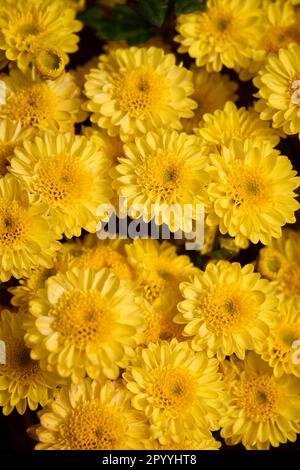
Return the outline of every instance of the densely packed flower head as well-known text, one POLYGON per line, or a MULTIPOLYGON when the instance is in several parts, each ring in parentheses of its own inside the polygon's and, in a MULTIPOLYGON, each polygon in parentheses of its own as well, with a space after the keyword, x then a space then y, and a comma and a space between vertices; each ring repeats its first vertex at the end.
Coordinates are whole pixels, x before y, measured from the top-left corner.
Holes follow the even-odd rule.
POLYGON ((219 450, 241 445, 246 449, 268 449, 295 442, 300 431, 300 249, 299 213, 300 55, 299 0, 213 0, 156 2, 157 14, 137 1, 115 0, 1 0, 0 7, 0 404, 4 415, 14 414, 39 450, 219 450))

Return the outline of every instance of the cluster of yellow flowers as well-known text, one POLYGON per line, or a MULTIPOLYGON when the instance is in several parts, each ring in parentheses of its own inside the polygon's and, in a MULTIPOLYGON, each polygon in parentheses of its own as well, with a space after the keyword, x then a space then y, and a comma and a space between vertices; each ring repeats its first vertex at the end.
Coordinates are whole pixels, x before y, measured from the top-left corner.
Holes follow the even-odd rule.
POLYGON ((82 23, 75 17, 85 6, 82 0, 2 0, 0 7, 0 81, 0 253, 0 347, 0 404, 6 416, 15 408, 21 414, 42 407, 38 413, 40 424, 28 429, 40 449, 220 449, 221 441, 230 446, 240 443, 247 449, 265 449, 295 440, 300 430, 300 355, 295 347, 300 343, 300 231, 284 225, 296 223, 297 191, 300 180, 289 159, 275 147, 289 135, 300 135, 300 14, 295 0, 207 0, 207 10, 178 15, 172 46, 158 37, 141 46, 129 47, 125 41, 103 45, 105 52, 73 70, 68 67, 70 53, 76 52, 82 23), (150 222, 154 204, 156 225, 168 224, 170 231, 185 230, 187 221, 178 214, 170 222, 167 207, 191 205, 191 227, 197 220, 196 204, 205 206, 204 247, 191 257, 205 260, 200 270, 183 251, 180 243, 150 239, 100 240, 96 234, 102 205, 113 203, 118 211, 118 197, 126 197, 129 211, 138 204, 144 221, 150 222), (216 243, 234 253, 260 243, 249 264, 214 259, 212 253, 216 243), (237 106, 238 76, 240 81, 253 80, 257 98, 249 108, 237 106), (183 66, 181 53, 185 53, 190 68, 183 66))

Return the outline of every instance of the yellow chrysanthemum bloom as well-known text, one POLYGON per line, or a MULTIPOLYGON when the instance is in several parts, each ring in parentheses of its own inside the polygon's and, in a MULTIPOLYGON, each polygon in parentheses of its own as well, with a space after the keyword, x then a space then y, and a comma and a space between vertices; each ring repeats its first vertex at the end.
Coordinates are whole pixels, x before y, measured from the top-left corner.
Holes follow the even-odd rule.
POLYGON ((79 382, 86 373, 93 378, 97 377, 101 371, 107 378, 116 379, 119 374, 119 367, 124 359, 124 352, 127 347, 135 347, 137 334, 143 325, 142 313, 133 292, 112 273, 108 269, 104 268, 97 272, 91 269, 84 269, 74 268, 64 273, 48 278, 43 289, 38 290, 35 299, 30 302, 30 308, 31 314, 25 324, 27 332, 25 338, 28 346, 32 348, 31 355, 33 359, 41 360, 41 368, 48 370, 56 369, 62 377, 71 377, 74 382, 79 382))
MULTIPOLYGON (((78 65, 75 69, 71 69, 70 72, 72 76, 73 76, 78 87, 83 91, 86 78, 87 74, 90 73, 91 69, 97 67, 99 60, 98 56, 94 56, 84 64, 82 65, 78 65)), ((86 99, 85 95, 83 99, 86 99)))
POLYGON ((268 450, 270 446, 278 447, 282 443, 296 440, 296 434, 300 432, 300 379, 286 375, 279 378, 275 377, 271 368, 253 352, 249 352, 244 361, 236 361, 235 367, 239 370, 233 388, 228 390, 228 394, 224 401, 225 411, 221 420, 221 434, 227 445, 235 445, 241 442, 247 449, 268 450))
POLYGON ((65 63, 63 55, 60 49, 53 47, 45 47, 37 50, 35 55, 34 64, 36 68, 38 73, 43 79, 47 79, 54 80, 58 78, 63 72, 65 68, 65 63))
POLYGON ((0 363, 0 404, 3 408, 3 415, 9 415, 15 407, 19 414, 24 414, 28 405, 31 410, 35 410, 40 403, 43 407, 52 394, 54 388, 56 387, 57 381, 55 377, 46 372, 41 370, 37 361, 33 361, 30 357, 30 351, 26 346, 24 342, 24 336, 25 332, 22 325, 23 317, 20 313, 12 313, 7 310, 2 310, 0 320, 0 340, 4 341, 5 349, 5 364, 0 363))
POLYGON ((144 344, 149 345, 150 343, 154 343, 165 340, 170 341, 175 338, 179 341, 183 341, 187 339, 183 335, 183 326, 175 323, 173 319, 177 313, 177 309, 159 309, 155 308, 146 301, 144 309, 145 324, 144 337, 144 344))
POLYGON ((165 223, 173 233, 179 230, 188 233, 193 230, 193 221, 198 219, 196 204, 205 203, 207 198, 206 186, 208 182, 207 159, 201 152, 201 142, 198 137, 174 131, 165 131, 159 134, 152 132, 147 133, 144 137, 136 138, 134 142, 124 145, 125 157, 119 159, 120 163, 117 167, 119 176, 114 183, 119 195, 126 198, 126 207, 130 216, 134 218, 142 216, 144 221, 148 223, 153 219, 157 227, 165 223), (189 205, 190 211, 185 209, 189 205), (172 205, 176 209, 172 211, 172 205))
POLYGON ((237 138, 243 141, 248 138, 253 138, 263 140, 268 140, 275 147, 279 142, 280 138, 277 132, 270 127, 269 123, 264 122, 259 118, 259 114, 252 109, 248 110, 243 107, 239 108, 232 102, 227 102, 222 110, 217 110, 213 113, 204 115, 203 120, 199 129, 195 129, 195 134, 202 138, 204 147, 207 147, 206 153, 216 153, 220 151, 223 146, 229 146, 232 140, 237 138))
POLYGON ((59 250, 60 244, 56 240, 55 232, 49 226, 49 221, 47 217, 47 207, 43 204, 32 204, 29 199, 28 191, 20 185, 16 178, 9 174, 0 179, 0 280, 4 282, 9 280, 11 276, 18 278, 30 276, 33 269, 39 266, 50 268, 53 264, 53 258, 55 251, 59 250))
POLYGON ((272 244, 267 247, 260 250, 257 265, 258 270, 262 275, 273 282, 276 289, 282 299, 289 299, 291 298, 298 302, 300 301, 300 231, 295 231, 288 229, 284 229, 281 239, 276 240, 272 240, 272 244))
POLYGON ((263 3, 262 17, 263 15, 263 34, 259 45, 257 51, 255 51, 255 60, 251 62, 248 68, 241 71, 240 78, 243 80, 249 80, 262 68, 266 60, 271 53, 278 53, 279 49, 283 48, 287 48, 290 43, 300 43, 300 29, 296 15, 295 9, 292 4, 285 0, 277 0, 273 2, 268 0, 263 3))
POLYGON ((181 43, 178 51, 184 53, 188 52, 191 57, 196 59, 197 67, 206 66, 207 71, 220 71, 223 65, 229 68, 233 68, 238 67, 247 68, 249 64, 249 60, 253 55, 253 50, 257 47, 261 34, 261 12, 259 8, 260 0, 207 0, 207 8, 205 12, 195 12, 188 14, 177 16, 177 30, 179 35, 175 36, 175 41, 181 43))
POLYGON ((175 246, 166 241, 160 244, 157 240, 149 239, 135 239, 132 243, 125 246, 128 257, 128 262, 132 266, 138 277, 137 282, 137 290, 157 312, 164 312, 174 310, 177 304, 182 298, 179 288, 179 284, 190 279, 190 277, 196 274, 198 270, 191 262, 188 256, 184 255, 177 255, 175 246))
POLYGON ((97 271, 105 267, 112 271, 119 279, 126 281, 129 283, 134 280, 135 274, 127 259, 126 255, 122 252, 121 247, 122 247, 121 240, 117 239, 113 240, 100 240, 94 235, 88 235, 83 241, 80 252, 77 253, 69 263, 70 267, 76 266, 81 269, 91 268, 97 271))
POLYGON ((80 96, 80 91, 70 73, 65 73, 56 80, 42 80, 34 76, 25 75, 19 70, 15 68, 11 70, 9 75, 1 77, 6 87, 6 102, 0 106, 0 118, 7 118, 20 122, 23 128, 33 127, 38 130, 69 131, 73 131, 75 122, 80 122, 85 119, 86 113, 81 110, 82 100, 80 96))
POLYGON ((244 358, 246 349, 253 349, 260 342, 266 338, 269 328, 275 320, 277 313, 276 309, 278 301, 268 280, 261 279, 260 274, 254 272, 253 264, 248 264, 243 267, 238 263, 231 263, 224 261, 216 263, 209 263, 204 272, 200 271, 193 281, 181 283, 181 289, 184 300, 178 306, 179 314, 175 317, 174 321, 185 325, 184 335, 192 339, 191 344, 193 349, 207 352, 210 357, 216 354, 222 361, 225 356, 235 354, 240 358, 244 358))
POLYGON ((244 240, 247 239, 256 244, 260 241, 267 246, 271 241, 272 237, 279 238, 282 232, 281 227, 288 223, 295 223, 295 212, 299 207, 299 203, 295 200, 296 195, 294 191, 298 188, 300 178, 296 177, 297 172, 292 169, 292 165, 289 159, 278 152, 269 141, 263 141, 255 139, 247 139, 243 142, 237 138, 227 147, 223 147, 220 153, 210 156, 212 164, 209 169, 211 182, 208 187, 208 192, 214 210, 207 217, 208 224, 213 226, 218 224, 221 234, 228 234, 235 239, 237 245, 243 247, 244 240))
POLYGON ((61 49, 65 62, 68 62, 68 53, 74 52, 78 49, 77 45, 79 38, 75 33, 81 30, 83 24, 75 19, 76 12, 73 8, 66 8, 65 2, 54 2, 50 0, 17 0, 6 7, 0 10, 0 27, 1 31, 0 44, 0 49, 4 50, 7 58, 11 61, 16 61, 18 66, 21 70, 25 70, 34 60, 35 54, 38 48, 46 44, 48 48, 52 46, 61 49))
POLYGON ((109 202, 110 190, 108 183, 107 173, 110 163, 101 153, 97 151, 96 147, 84 137, 71 134, 61 134, 43 133, 32 141, 24 141, 23 146, 15 150, 15 155, 11 160, 11 172, 24 181, 36 200, 41 201, 46 204, 55 229, 58 236, 63 233, 69 238, 73 236, 80 236, 82 228, 90 232, 95 232, 99 221, 97 211, 100 204, 109 202))
POLYGON ((238 97, 235 93, 238 88, 238 84, 230 79, 228 75, 223 75, 216 72, 209 73, 203 69, 199 69, 193 65, 191 69, 193 73, 193 78, 195 91, 192 97, 197 103, 198 106, 193 117, 188 119, 183 119, 182 122, 184 131, 191 134, 195 128, 200 127, 203 123, 202 119, 204 114, 213 112, 218 109, 223 109, 227 101, 236 101, 238 97))
POLYGON ((65 273, 69 268, 74 257, 72 251, 71 243, 63 243, 60 248, 53 257, 53 265, 51 269, 40 267, 34 269, 28 278, 19 280, 19 284, 8 288, 8 292, 13 295, 9 302, 15 307, 18 307, 19 311, 27 313, 30 305, 30 301, 35 298, 37 290, 44 287, 45 281, 51 276, 53 276, 60 272, 65 273))
POLYGON ((272 368, 275 377, 280 377, 284 374, 292 374, 300 378, 300 362, 298 359, 298 351, 296 350, 294 342, 299 341, 296 345, 299 349, 300 339, 300 327, 299 306, 292 298, 288 301, 282 302, 280 304, 280 316, 275 326, 271 329, 270 333, 263 344, 260 344, 256 351, 256 352, 260 354, 263 360, 267 361, 272 368))
POLYGON ((34 449, 41 450, 134 450, 145 449, 149 436, 149 426, 146 422, 143 414, 135 410, 130 403, 131 395, 119 382, 103 382, 86 379, 76 385, 72 384, 68 387, 63 387, 39 414, 40 425, 32 428, 28 431, 34 435, 39 442, 34 449))
POLYGON ((10 160, 13 155, 15 147, 22 144, 23 140, 31 138, 32 134, 32 129, 22 130, 19 122, 8 120, 10 119, 0 119, 0 178, 5 175, 8 171, 10 160))
POLYGON ((180 119, 192 117, 196 103, 189 97, 193 92, 192 73, 181 65, 177 67, 175 55, 165 53, 162 49, 153 47, 147 48, 132 47, 128 49, 117 49, 106 56, 102 56, 97 69, 93 69, 87 77, 85 92, 89 100, 85 107, 92 112, 91 121, 97 123, 99 127, 107 129, 109 135, 115 136, 119 134, 122 139, 132 138, 138 134, 157 129, 165 128, 182 129, 180 119))
POLYGON ((185 433, 194 429, 201 431, 203 439, 211 439, 210 429, 218 429, 221 407, 221 401, 223 397, 223 387, 218 370, 218 361, 214 359, 208 359, 206 353, 194 353, 187 342, 178 342, 174 338, 170 343, 165 341, 158 344, 151 343, 146 349, 139 348, 131 365, 123 375, 128 388, 134 395, 131 403, 136 409, 144 412, 151 425, 151 431, 153 439, 159 439, 160 444, 166 445, 171 439, 178 443, 185 438, 185 433))
POLYGON ((254 84, 259 90, 256 96, 260 99, 255 103, 255 109, 259 112, 262 120, 271 120, 273 128, 282 128, 285 133, 291 135, 296 134, 300 134, 300 119, 299 115, 300 95, 299 89, 300 85, 300 45, 294 44, 290 44, 287 49, 280 49, 278 55, 271 55, 268 60, 265 66, 254 80, 254 84))
POLYGON ((191 431, 187 431, 184 438, 180 442, 170 441, 165 444, 160 444, 158 440, 154 447, 155 450, 214 450, 218 450, 221 446, 221 442, 215 440, 212 435, 211 438, 203 437, 203 435, 199 429, 194 429, 191 431))

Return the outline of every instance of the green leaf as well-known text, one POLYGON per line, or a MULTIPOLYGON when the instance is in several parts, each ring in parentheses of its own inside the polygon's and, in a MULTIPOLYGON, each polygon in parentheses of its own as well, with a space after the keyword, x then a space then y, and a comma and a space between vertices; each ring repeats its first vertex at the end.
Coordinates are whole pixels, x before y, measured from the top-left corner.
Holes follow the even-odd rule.
POLYGON ((117 41, 124 40, 128 41, 129 45, 132 45, 147 41, 152 35, 148 25, 144 19, 132 8, 127 5, 117 5, 109 14, 100 11, 96 8, 92 8, 86 12, 82 17, 86 24, 96 29, 96 36, 106 41, 117 41))
POLYGON ((168 6, 168 0, 139 0, 137 11, 141 14, 141 16, 151 24, 160 28, 164 22, 168 6))
POLYGON ((211 255, 213 259, 222 260, 227 260, 231 258, 232 257, 232 253, 226 249, 225 248, 221 248, 221 249, 214 251, 213 251, 211 255))
POLYGON ((184 14, 193 12, 198 10, 203 11, 206 9, 206 0, 175 0, 175 13, 178 14, 184 14))

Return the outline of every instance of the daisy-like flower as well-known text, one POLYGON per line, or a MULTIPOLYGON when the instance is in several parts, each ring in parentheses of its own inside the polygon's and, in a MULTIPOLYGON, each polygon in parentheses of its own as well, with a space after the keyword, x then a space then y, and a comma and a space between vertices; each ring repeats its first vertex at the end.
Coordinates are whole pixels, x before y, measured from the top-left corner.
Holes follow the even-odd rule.
POLYGON ((214 209, 207 217, 208 225, 218 225, 221 233, 234 237, 237 245, 243 247, 245 239, 255 243, 261 242, 266 245, 271 242, 272 237, 279 238, 282 232, 281 227, 288 223, 295 223, 295 212, 299 207, 294 190, 299 187, 299 179, 292 167, 290 160, 275 150, 270 142, 253 139, 247 139, 244 142, 236 138, 228 147, 223 147, 220 153, 210 156, 212 165, 209 170, 211 182, 208 187, 208 192, 214 209))
POLYGON ((64 273, 48 278, 43 289, 38 290, 35 298, 30 303, 30 316, 26 321, 25 325, 27 332, 25 339, 29 347, 32 348, 31 355, 33 359, 41 360, 41 368, 48 370, 56 369, 62 377, 70 377, 76 384, 86 373, 94 379, 101 372, 110 379, 116 379, 119 374, 119 367, 124 359, 125 348, 136 347, 137 334, 143 325, 142 313, 135 299, 133 292, 112 273, 108 269, 104 268, 97 272, 91 269, 84 269, 74 268, 64 273))
POLYGON ((248 264, 243 267, 238 263, 232 263, 221 261, 216 264, 210 262, 203 273, 201 270, 192 282, 185 282, 180 285, 184 300, 178 304, 179 315, 175 316, 174 321, 185 325, 184 335, 191 338, 192 349, 206 351, 210 357, 216 354, 222 361, 226 355, 236 354, 239 358, 244 359, 246 349, 253 349, 260 342, 264 340, 276 317, 277 299, 269 282, 265 279, 261 279, 260 274, 254 272, 253 264, 248 264))
POLYGON ((176 308, 172 309, 159 309, 155 308, 146 301, 144 309, 145 324, 144 337, 144 343, 147 345, 161 341, 165 340, 170 341, 175 338, 179 341, 187 340, 183 335, 183 326, 175 323, 173 319, 178 312, 176 308))
POLYGON ((197 67, 206 66, 207 71, 220 71, 223 65, 229 68, 233 68, 237 67, 246 68, 249 64, 249 59, 253 56, 253 51, 257 46, 261 33, 261 12, 259 8, 260 0, 207 0, 207 8, 205 12, 195 12, 188 14, 177 16, 177 30, 179 34, 175 37, 175 41, 181 43, 178 51, 184 53, 188 52, 191 57, 196 59, 197 67))
POLYGON ((82 228, 90 232, 95 232, 99 221, 97 215, 97 211, 100 204, 109 202, 110 190, 106 174, 110 164, 103 154, 97 151, 96 147, 84 137, 71 134, 61 134, 43 133, 32 141, 24 141, 23 146, 15 150, 15 155, 11 161, 11 172, 23 180, 33 194, 33 198, 46 204, 55 229, 58 235, 63 233, 69 238, 80 235, 82 228))
POLYGON ((12 121, 8 119, 0 119, 0 178, 7 173, 10 162, 11 157, 13 156, 14 150, 17 145, 21 145, 24 139, 29 139, 32 135, 32 130, 30 129, 22 130, 20 123, 12 121))
POLYGON ((30 357, 30 350, 25 346, 24 337, 25 332, 22 325, 23 317, 20 313, 12 313, 7 310, 2 310, 0 320, 0 340, 4 341, 5 349, 5 363, 0 365, 0 404, 3 408, 3 415, 9 415, 15 407, 19 414, 24 414, 27 406, 33 411, 40 405, 44 406, 52 394, 57 382, 57 378, 44 371, 41 370, 37 361, 33 361, 30 357))
POLYGON ((217 450, 221 447, 221 443, 218 441, 212 436, 210 438, 204 437, 200 430, 197 428, 191 431, 187 431, 184 436, 180 442, 170 440, 164 444, 162 444, 158 441, 154 446, 155 450, 217 450))
POLYGON ((39 414, 40 424, 29 429, 30 434, 34 436, 39 442, 34 449, 41 450, 134 450, 145 449, 149 436, 149 427, 142 413, 134 409, 130 403, 131 395, 122 385, 117 382, 92 381, 85 379, 77 385, 72 384, 59 390, 55 396, 39 414))
POLYGON ((6 87, 6 100, 4 104, 0 105, 0 118, 7 118, 20 122, 23 128, 33 127, 38 130, 69 131, 73 131, 75 123, 84 120, 86 115, 81 109, 82 100, 80 96, 80 91, 70 73, 65 73, 56 80, 42 80, 34 75, 24 74, 19 70, 13 67, 8 76, 1 77, 6 87))
POLYGON ((11 276, 18 278, 30 276, 32 269, 41 266, 50 268, 53 264, 53 254, 59 249, 60 245, 56 240, 55 232, 50 228, 48 219, 46 215, 47 211, 47 207, 43 204, 31 204, 28 193, 13 176, 9 174, 0 179, 0 280, 4 282, 9 280, 11 276))
POLYGON ((200 69, 194 66, 192 68, 195 91, 192 97, 197 103, 198 106, 193 117, 188 119, 183 119, 182 122, 184 131, 188 133, 193 133, 194 128, 200 127, 203 123, 202 119, 204 114, 213 112, 218 109, 222 109, 228 100, 236 101, 238 97, 235 93, 238 87, 237 83, 229 79, 229 75, 223 75, 216 72, 209 73, 204 69, 200 69))
POLYGON ((133 281, 135 275, 134 271, 130 265, 125 254, 122 249, 123 245, 120 239, 108 240, 99 240, 95 235, 91 234, 91 235, 86 236, 77 253, 69 263, 70 267, 76 266, 81 269, 90 268, 98 271, 104 267, 109 269, 120 279, 129 282, 133 281))
POLYGON ((214 359, 208 359, 206 353, 194 353, 187 342, 179 342, 174 338, 170 343, 164 341, 158 344, 151 343, 146 349, 139 348, 131 365, 123 375, 128 388, 134 395, 132 403, 135 408, 144 412, 151 425, 152 438, 159 439, 161 444, 165 445, 171 440, 178 443, 185 438, 186 431, 197 429, 201 431, 203 439, 211 439, 210 429, 217 429, 220 416, 221 402, 223 395, 223 386, 221 380, 221 376, 218 372, 218 361, 214 359))
POLYGON ((68 62, 68 53, 74 52, 78 49, 77 44, 79 38, 75 33, 81 30, 83 24, 79 21, 75 20, 76 11, 72 8, 66 8, 65 2, 54 2, 51 0, 18 0, 6 6, 6 8, 0 9, 0 27, 1 31, 0 44, 0 49, 4 50, 7 58, 11 61, 16 61, 18 66, 21 70, 25 70, 34 60, 35 54, 38 48, 46 44, 49 48, 52 46, 61 49, 65 62, 68 62))
POLYGON ((229 146, 232 140, 237 138, 243 141, 248 138, 253 138, 263 140, 268 140, 275 147, 279 142, 280 138, 277 132, 270 127, 269 123, 261 121, 258 113, 251 109, 249 110, 243 107, 239 108, 232 102, 227 102, 222 110, 216 110, 214 113, 205 115, 199 129, 195 129, 195 134, 202 138, 204 147, 207 147, 207 153, 216 153, 220 151, 223 146, 229 146))
POLYGON ((43 79, 47 79, 54 80, 58 78, 63 72, 65 68, 65 63, 63 55, 61 52, 61 50, 54 47, 44 47, 37 50, 35 57, 34 64, 36 68, 38 73, 43 79))
POLYGON ((144 221, 148 223, 153 219, 157 227, 165 223, 173 233, 179 230, 188 233, 193 230, 193 220, 198 220, 197 204, 206 203, 206 186, 208 181, 207 164, 207 158, 201 153, 201 141, 196 136, 174 131, 165 131, 160 134, 151 132, 142 137, 136 138, 134 142, 124 145, 125 157, 119 159, 120 163, 117 167, 119 176, 115 181, 114 186, 117 190, 119 195, 126 198, 126 207, 129 214, 134 218, 142 216, 144 221), (187 206, 192 210, 186 210, 187 206))
POLYGON ((285 0, 277 0, 273 2, 267 0, 263 5, 263 9, 262 13, 263 17, 263 34, 257 51, 255 51, 255 60, 251 62, 248 68, 241 71, 240 78, 243 80, 249 80, 260 70, 271 53, 278 53, 279 49, 283 48, 287 48, 290 43, 300 43, 300 29, 297 18, 295 9, 292 4, 285 0))
POLYGON ((273 240, 269 246, 260 250, 257 265, 258 270, 263 276, 272 281, 280 297, 287 300, 291 298, 298 302, 300 299, 300 231, 295 231, 288 229, 284 229, 281 239, 273 240))
POLYGON ((296 440, 296 434, 300 432, 300 382, 298 378, 285 375, 277 379, 273 374, 273 370, 253 352, 249 352, 244 361, 236 361, 235 367, 238 372, 237 377, 232 387, 228 390, 228 394, 224 401, 225 411, 221 420, 221 435, 229 446, 241 443, 248 449, 267 450, 271 446, 277 447, 282 443, 296 440))
POLYGON ((182 129, 180 119, 192 117, 196 102, 188 97, 193 93, 192 72, 181 66, 176 66, 174 54, 167 54, 160 48, 150 47, 149 49, 132 47, 128 49, 117 49, 106 56, 102 56, 97 69, 93 69, 87 77, 85 92, 89 100, 85 107, 92 112, 91 121, 97 123, 99 127, 107 129, 109 135, 115 136, 119 134, 122 139, 129 139, 138 134, 157 129, 165 128, 182 129))
POLYGON ((260 354, 263 360, 267 361, 273 369, 275 377, 280 377, 284 374, 292 374, 300 378, 300 367, 299 360, 297 360, 297 351, 296 351, 293 343, 300 340, 300 327, 299 308, 297 303, 292 299, 288 300, 290 301, 280 302, 280 316, 276 324, 271 330, 264 343, 260 344, 256 351, 256 352, 260 354))
POLYGON ((189 257, 185 255, 177 255, 175 246, 166 241, 160 244, 157 240, 149 239, 135 239, 132 244, 125 245, 128 256, 128 262, 132 266, 138 277, 137 282, 137 289, 140 295, 144 297, 156 311, 161 312, 169 311, 175 308, 177 304, 182 298, 179 288, 179 284, 190 279, 190 277, 196 274, 198 270, 190 261, 189 257))
POLYGON ((262 120, 271 120, 273 128, 281 128, 287 134, 291 135, 296 134, 300 134, 300 119, 299 115, 300 97, 300 45, 294 44, 290 44, 287 49, 280 49, 278 55, 270 55, 265 66, 254 80, 254 84, 259 90, 256 96, 260 99, 255 103, 255 109, 259 112, 262 120))

